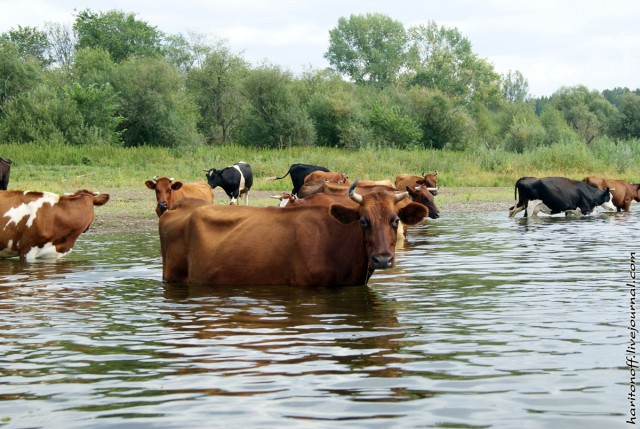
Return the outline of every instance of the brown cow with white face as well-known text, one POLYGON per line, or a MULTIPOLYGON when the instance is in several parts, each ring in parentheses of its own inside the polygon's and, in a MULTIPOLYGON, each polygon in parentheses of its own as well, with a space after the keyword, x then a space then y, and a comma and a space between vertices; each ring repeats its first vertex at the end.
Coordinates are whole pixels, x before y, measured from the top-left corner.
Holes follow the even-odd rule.
POLYGON ((94 219, 94 206, 102 206, 109 200, 109 194, 99 194, 86 190, 80 190, 70 195, 60 195, 47 192, 19 191, 15 190, 0 192, 0 256, 18 256, 24 261, 31 262, 38 258, 58 258, 71 251, 78 237, 89 228, 94 219))
POLYGON ((156 175, 152 180, 148 180, 144 183, 148 188, 155 191, 157 201, 156 212, 159 217, 174 204, 184 198, 196 198, 201 199, 209 203, 213 204, 214 200, 214 193, 210 186, 206 183, 200 181, 188 183, 173 180, 173 178, 163 177, 158 178, 156 175))
POLYGON ((349 196, 356 205, 333 204, 329 207, 320 206, 298 207, 283 209, 276 207, 232 207, 204 205, 185 200, 160 218, 159 228, 163 260, 163 276, 165 281, 218 285, 271 285, 282 284, 302 286, 365 285, 375 269, 391 268, 394 264, 397 229, 399 223, 416 224, 426 217, 426 208, 412 202, 399 209, 398 203, 406 198, 406 192, 388 191, 384 190, 361 195, 352 189, 349 196))
POLYGON ((611 201, 616 208, 618 212, 623 211, 629 212, 632 201, 640 202, 640 184, 632 184, 626 180, 618 179, 610 179, 593 176, 588 176, 583 179, 584 182, 596 188, 601 190, 609 188, 613 199, 611 201))

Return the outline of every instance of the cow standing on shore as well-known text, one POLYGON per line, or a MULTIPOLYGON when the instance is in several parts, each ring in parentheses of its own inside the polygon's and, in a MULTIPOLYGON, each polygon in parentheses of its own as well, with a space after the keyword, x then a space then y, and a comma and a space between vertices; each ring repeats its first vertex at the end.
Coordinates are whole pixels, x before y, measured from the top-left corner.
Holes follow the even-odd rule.
POLYGON ((213 169, 205 170, 206 175, 209 186, 213 189, 219 185, 230 198, 230 205, 235 205, 240 196, 244 194, 244 199, 245 205, 248 205, 248 193, 253 183, 253 177, 251 168, 248 163, 242 161, 220 170, 213 169))

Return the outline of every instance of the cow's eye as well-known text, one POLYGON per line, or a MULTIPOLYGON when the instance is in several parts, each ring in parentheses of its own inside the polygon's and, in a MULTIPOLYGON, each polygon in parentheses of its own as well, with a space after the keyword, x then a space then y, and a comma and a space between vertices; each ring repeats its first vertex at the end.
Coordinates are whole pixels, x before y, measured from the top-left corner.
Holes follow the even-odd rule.
POLYGON ((369 223, 366 218, 361 218, 360 220, 360 224, 363 228, 367 228, 369 227, 369 223))
POLYGON ((396 217, 391 220, 391 225, 393 228, 397 228, 399 225, 400 219, 397 217, 396 217))

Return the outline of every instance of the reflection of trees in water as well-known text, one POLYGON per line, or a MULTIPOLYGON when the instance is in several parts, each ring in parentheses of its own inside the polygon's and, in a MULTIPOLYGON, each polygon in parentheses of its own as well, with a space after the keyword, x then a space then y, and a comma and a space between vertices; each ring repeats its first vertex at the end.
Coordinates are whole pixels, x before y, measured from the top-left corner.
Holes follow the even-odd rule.
MULTIPOLYGON (((264 372, 273 375, 348 373, 356 371, 384 377, 401 376, 390 364, 396 360, 404 333, 396 318, 393 305, 367 286, 331 288, 257 287, 210 288, 212 287, 166 285, 165 297, 180 303, 167 325, 183 334, 188 333, 195 341, 182 340, 175 346, 197 361, 230 374, 256 374, 264 372)), ((207 366, 197 369, 193 367, 185 368, 185 372, 208 371, 207 366)))

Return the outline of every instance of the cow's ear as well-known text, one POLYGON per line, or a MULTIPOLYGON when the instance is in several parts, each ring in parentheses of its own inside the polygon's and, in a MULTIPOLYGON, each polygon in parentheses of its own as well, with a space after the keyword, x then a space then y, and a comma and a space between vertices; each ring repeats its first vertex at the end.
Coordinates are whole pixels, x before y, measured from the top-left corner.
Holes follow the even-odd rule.
POLYGON ((150 189, 154 190, 156 186, 156 185, 153 181, 149 180, 147 180, 146 182, 145 180, 145 185, 150 189))
POLYGON ((333 204, 330 208, 330 212, 331 216, 340 222, 344 224, 349 224, 355 222, 360 217, 358 208, 354 208, 345 206, 340 204, 333 204))
POLYGON ((398 214, 402 222, 407 225, 415 225, 421 222, 428 214, 428 209, 424 206, 420 204, 415 203, 411 203, 403 207, 399 210, 398 214))
POLYGON ((181 188, 183 184, 182 182, 174 182, 171 186, 172 190, 177 190, 181 188))

